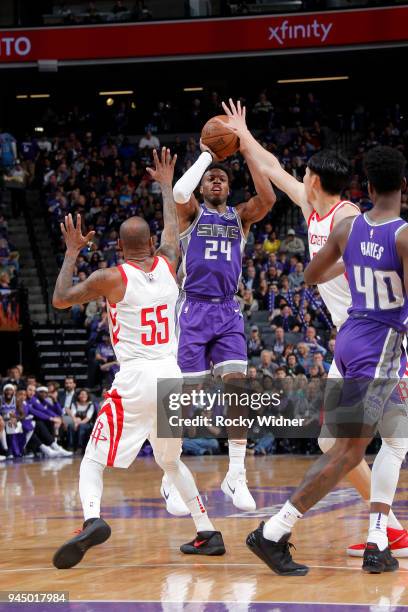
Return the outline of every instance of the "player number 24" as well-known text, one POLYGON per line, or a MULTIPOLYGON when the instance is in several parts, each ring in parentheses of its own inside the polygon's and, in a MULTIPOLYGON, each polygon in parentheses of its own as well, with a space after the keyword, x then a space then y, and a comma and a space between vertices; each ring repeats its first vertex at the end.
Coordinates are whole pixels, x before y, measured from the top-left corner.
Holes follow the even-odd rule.
POLYGON ((149 327, 151 331, 141 334, 141 341, 144 346, 151 346, 157 344, 166 344, 169 340, 169 325, 168 318, 161 314, 167 309, 167 305, 162 305, 155 307, 143 308, 141 311, 141 323, 143 327, 149 327))
POLYGON ((356 285, 356 289, 361 293, 365 294, 366 306, 367 309, 374 309, 377 301, 380 310, 386 310, 401 307, 404 301, 403 289, 399 275, 394 271, 385 271, 377 270, 373 271, 371 268, 358 266, 354 266, 354 274, 356 285))
POLYGON ((218 252, 226 255, 226 260, 231 262, 231 242, 227 240, 206 240, 206 246, 204 258, 207 260, 211 259, 215 260, 218 259, 218 252))

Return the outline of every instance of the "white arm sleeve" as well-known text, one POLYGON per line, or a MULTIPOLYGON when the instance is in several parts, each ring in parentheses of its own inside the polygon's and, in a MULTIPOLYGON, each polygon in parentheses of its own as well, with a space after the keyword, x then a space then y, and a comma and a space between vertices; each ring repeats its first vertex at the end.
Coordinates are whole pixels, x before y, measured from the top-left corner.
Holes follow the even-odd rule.
POLYGON ((212 155, 206 151, 203 151, 197 160, 185 173, 177 182, 174 186, 173 191, 173 196, 176 203, 180 204, 184 204, 188 202, 192 194, 199 183, 205 171, 212 162, 212 155))

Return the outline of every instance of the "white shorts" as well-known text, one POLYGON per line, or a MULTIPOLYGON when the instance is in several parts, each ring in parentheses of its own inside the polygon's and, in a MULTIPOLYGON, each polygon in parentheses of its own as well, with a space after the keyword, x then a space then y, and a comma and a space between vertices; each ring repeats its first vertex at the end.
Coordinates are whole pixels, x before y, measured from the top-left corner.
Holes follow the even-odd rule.
POLYGON ((84 455, 97 462, 107 466, 125 468, 129 467, 138 454, 145 440, 150 440, 156 458, 165 455, 174 460, 181 455, 181 439, 157 439, 157 385, 158 379, 182 379, 182 373, 174 357, 161 360, 136 360, 122 364, 100 410, 84 455))

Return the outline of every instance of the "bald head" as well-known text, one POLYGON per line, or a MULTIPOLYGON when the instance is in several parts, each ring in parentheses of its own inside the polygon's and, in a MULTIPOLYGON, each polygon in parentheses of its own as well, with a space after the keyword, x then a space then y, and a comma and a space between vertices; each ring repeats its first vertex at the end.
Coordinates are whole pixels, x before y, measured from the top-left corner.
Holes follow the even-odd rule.
POLYGON ((145 220, 139 217, 131 217, 121 224, 120 229, 120 239, 122 242, 123 249, 127 251, 133 251, 143 249, 143 247, 149 247, 150 241, 150 230, 149 226, 145 220))

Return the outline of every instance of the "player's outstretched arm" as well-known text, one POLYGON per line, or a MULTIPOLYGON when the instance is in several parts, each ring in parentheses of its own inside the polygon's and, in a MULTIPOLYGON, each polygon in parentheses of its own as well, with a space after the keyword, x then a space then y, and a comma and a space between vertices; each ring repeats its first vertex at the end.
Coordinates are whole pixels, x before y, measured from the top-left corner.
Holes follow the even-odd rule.
POLYGON ((72 282, 75 265, 80 250, 86 246, 94 235, 94 231, 89 232, 86 236, 83 236, 81 230, 81 216, 77 214, 76 228, 70 213, 65 219, 65 223, 60 224, 62 232, 67 248, 62 266, 56 282, 52 302, 54 307, 60 309, 64 309, 76 304, 82 304, 98 298, 102 295, 107 295, 104 291, 106 288, 105 278, 107 271, 103 270, 96 271, 88 277, 85 281, 73 286, 72 282))
POLYGON ((229 106, 223 102, 223 107, 225 112, 229 117, 229 123, 221 123, 225 128, 235 133, 240 138, 240 149, 244 155, 246 151, 251 154, 260 171, 277 187, 282 191, 286 193, 293 202, 300 206, 306 219, 308 219, 313 210, 312 206, 307 201, 304 185, 282 168, 277 157, 264 149, 253 136, 246 125, 245 114, 239 100, 236 106, 232 100, 233 99, 229 99, 229 106))
POLYGON ((338 261, 344 251, 354 219, 354 217, 348 217, 340 221, 330 234, 326 243, 313 258, 306 268, 304 274, 304 279, 307 284, 318 284, 327 282, 338 276, 344 272, 344 264, 338 261))
POLYGON ((176 205, 173 196, 172 184, 174 175, 174 171, 177 155, 171 156, 171 151, 163 146, 160 159, 155 149, 153 153, 155 168, 146 168, 150 175, 154 180, 160 183, 163 201, 163 208, 164 228, 161 237, 161 244, 156 253, 165 257, 174 270, 176 269, 179 256, 179 226, 176 205))

